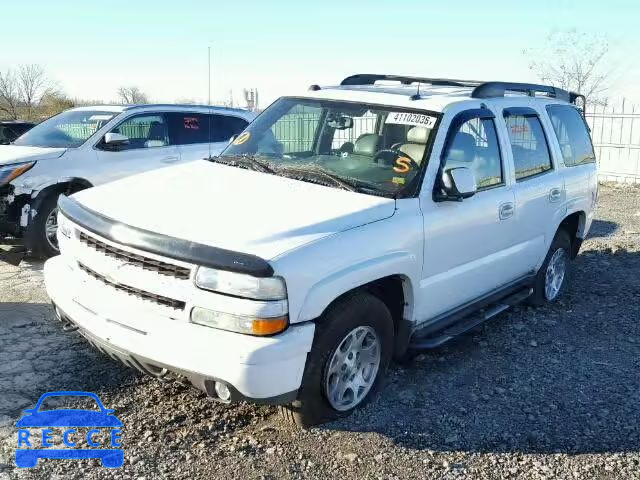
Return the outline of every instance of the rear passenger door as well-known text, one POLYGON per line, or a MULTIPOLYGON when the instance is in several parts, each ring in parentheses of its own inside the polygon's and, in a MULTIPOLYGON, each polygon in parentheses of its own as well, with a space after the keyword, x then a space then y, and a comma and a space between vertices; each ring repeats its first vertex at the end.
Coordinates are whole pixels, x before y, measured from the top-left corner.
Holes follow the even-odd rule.
POLYGON ((168 114, 169 120, 169 130, 172 143, 179 149, 180 155, 179 162, 185 162, 207 158, 209 157, 209 132, 211 127, 209 115, 203 113, 191 112, 172 112, 168 114))
POLYGON ((549 142, 546 119, 532 108, 517 107, 503 109, 503 118, 510 146, 508 154, 513 163, 515 178, 514 190, 515 200, 515 212, 517 241, 522 247, 522 258, 530 272, 535 271, 543 261, 565 207, 565 191, 564 180, 557 161, 553 157, 549 142))

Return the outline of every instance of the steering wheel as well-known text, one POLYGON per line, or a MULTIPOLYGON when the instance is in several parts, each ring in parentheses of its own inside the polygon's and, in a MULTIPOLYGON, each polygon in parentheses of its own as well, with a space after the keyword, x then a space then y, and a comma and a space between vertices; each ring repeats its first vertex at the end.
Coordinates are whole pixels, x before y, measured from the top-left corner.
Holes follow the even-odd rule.
POLYGON ((380 163, 381 158, 384 163, 390 166, 395 166, 396 160, 402 158, 408 160, 409 171, 415 170, 416 172, 420 168, 419 164, 416 162, 406 154, 398 149, 392 148, 387 149, 383 149, 377 152, 372 160, 376 163, 380 163), (388 161, 389 157, 392 160, 388 161))

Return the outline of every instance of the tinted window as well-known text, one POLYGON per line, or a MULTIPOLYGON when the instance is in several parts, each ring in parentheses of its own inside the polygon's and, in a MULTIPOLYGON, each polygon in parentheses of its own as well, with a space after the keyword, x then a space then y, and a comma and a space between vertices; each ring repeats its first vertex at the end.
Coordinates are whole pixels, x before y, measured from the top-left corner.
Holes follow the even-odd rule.
POLYGON ((208 143, 210 125, 208 116, 205 114, 185 112, 187 113, 172 113, 168 114, 170 126, 171 143, 181 145, 203 143, 208 143))
POLYGON ((552 168, 551 160, 548 146, 542 126, 538 117, 534 115, 506 115, 505 120, 512 149, 515 168, 516 179, 519 180, 548 171, 552 168))
POLYGON ((244 130, 248 124, 248 122, 241 118, 228 115, 210 115, 212 120, 211 141, 214 142, 225 142, 229 141, 231 137, 238 134, 244 130))
POLYGON ((451 139, 445 155, 445 169, 460 167, 467 167, 474 172, 478 189, 490 187, 501 184, 503 180, 502 165, 498 141, 495 128, 494 121, 490 119, 473 118, 462 124, 451 139))
POLYGON ((559 105, 554 106, 548 106, 547 110, 560 146, 565 165, 572 166, 596 162, 595 155, 589 134, 584 119, 577 109, 569 106, 559 105))
POLYGON ((123 134, 128 137, 129 143, 121 148, 123 150, 163 147, 169 145, 169 138, 167 125, 164 114, 143 114, 129 118, 114 128, 111 132, 123 134))

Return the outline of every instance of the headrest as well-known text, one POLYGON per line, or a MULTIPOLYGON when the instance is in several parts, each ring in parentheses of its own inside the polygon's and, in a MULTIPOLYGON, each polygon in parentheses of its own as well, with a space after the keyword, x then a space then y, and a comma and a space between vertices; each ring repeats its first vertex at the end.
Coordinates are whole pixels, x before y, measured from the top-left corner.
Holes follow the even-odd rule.
POLYGON ((449 160, 461 162, 471 162, 475 161, 476 151, 477 146, 473 135, 463 132, 458 132, 454 138, 447 154, 449 160))
POLYGON ((361 135, 356 141, 354 145, 353 153, 363 155, 374 155, 378 150, 378 145, 380 141, 380 135, 370 133, 361 135))
POLYGON ((412 128, 407 132, 407 142, 411 143, 426 144, 428 140, 431 130, 425 127, 420 126, 416 126, 412 128))

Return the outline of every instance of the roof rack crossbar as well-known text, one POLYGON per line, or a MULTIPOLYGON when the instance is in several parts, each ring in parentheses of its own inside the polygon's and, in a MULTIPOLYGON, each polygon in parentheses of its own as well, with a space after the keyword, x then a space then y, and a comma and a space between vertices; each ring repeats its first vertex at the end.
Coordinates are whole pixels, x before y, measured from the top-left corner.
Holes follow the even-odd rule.
POLYGON ((440 78, 434 78, 398 75, 372 74, 356 74, 342 79, 341 86, 368 85, 372 85, 379 81, 397 81, 404 85, 409 85, 413 83, 422 83, 439 86, 475 87, 479 85, 483 82, 472 80, 464 80, 440 78))

